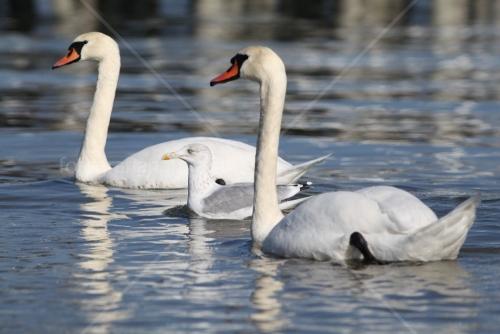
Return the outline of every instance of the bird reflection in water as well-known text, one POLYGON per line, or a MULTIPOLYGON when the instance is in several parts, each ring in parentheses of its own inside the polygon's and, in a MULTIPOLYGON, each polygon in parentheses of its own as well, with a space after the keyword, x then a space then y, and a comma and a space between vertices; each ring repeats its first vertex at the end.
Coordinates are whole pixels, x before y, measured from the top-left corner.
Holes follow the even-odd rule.
POLYGON ((214 262, 213 254, 210 244, 214 239, 208 236, 208 235, 214 232, 206 227, 206 220, 201 218, 191 218, 189 221, 189 239, 188 244, 191 261, 190 271, 196 276, 196 280, 198 283, 209 274, 209 270, 214 262))
POLYGON ((276 276, 280 265, 283 261, 265 258, 257 258, 250 261, 250 268, 258 273, 255 283, 255 289, 251 296, 251 302, 253 306, 254 312, 251 316, 251 320, 260 332, 274 332, 285 328, 288 322, 282 311, 281 301, 277 295, 283 290, 284 284, 276 276))
POLYGON ((82 184, 77 184, 82 194, 91 201, 80 205, 83 218, 81 222, 81 235, 87 247, 86 252, 79 255, 81 270, 75 274, 79 287, 87 297, 81 301, 81 307, 87 317, 87 326, 82 332, 89 333, 107 333, 111 331, 113 321, 121 320, 128 317, 129 311, 122 309, 123 293, 115 288, 111 282, 114 276, 109 267, 114 260, 113 241, 108 230, 108 223, 115 218, 110 212, 112 198, 107 195, 108 188, 101 186, 97 186, 82 184))
POLYGON ((203 309, 207 302, 211 300, 220 300, 223 296, 223 292, 219 289, 214 289, 212 284, 222 279, 225 274, 222 271, 212 270, 215 258, 213 249, 211 243, 215 240, 210 235, 215 232, 207 227, 207 221, 202 218, 189 218, 189 225, 188 241, 189 265, 187 273, 190 279, 186 282, 184 296, 190 301, 198 305, 203 309))
POLYGON ((457 261, 442 261, 416 265, 408 265, 370 266, 358 271, 348 271, 355 286, 351 286, 352 295, 357 299, 362 299, 363 308, 351 311, 365 315, 358 319, 361 325, 364 321, 367 327, 376 318, 386 318, 400 324, 402 330, 410 330, 420 332, 419 327, 422 318, 431 318, 447 309, 448 320, 439 326, 447 332, 459 332, 464 330, 463 321, 477 315, 476 304, 480 296, 470 287, 471 276, 457 261))
POLYGON ((306 308, 312 304, 316 305, 316 312, 332 312, 332 321, 340 326, 348 326, 355 319, 359 326, 374 329, 378 326, 400 327, 404 331, 419 330, 422 318, 438 316, 445 310, 448 318, 446 322, 439 323, 439 327, 448 332, 456 332, 464 329, 463 321, 477 316, 480 295, 470 287, 471 275, 456 261, 444 261, 417 265, 397 264, 378 266, 341 266, 323 262, 318 263, 305 260, 288 259, 284 260, 263 257, 254 259, 250 263, 250 268, 258 273, 251 299, 254 311, 251 317, 252 322, 260 332, 276 332, 292 326, 293 320, 286 312, 286 302, 294 300, 294 308, 306 308), (313 300, 317 295, 316 288, 321 290, 322 300, 313 300), (291 284, 297 288, 291 290, 287 286, 291 284), (305 294, 313 297, 303 299, 305 294))

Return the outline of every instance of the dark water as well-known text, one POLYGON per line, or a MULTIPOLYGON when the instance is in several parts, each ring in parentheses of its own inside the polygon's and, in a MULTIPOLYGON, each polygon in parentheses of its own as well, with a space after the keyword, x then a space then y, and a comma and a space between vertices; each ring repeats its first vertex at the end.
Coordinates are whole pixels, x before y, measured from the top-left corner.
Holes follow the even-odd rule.
MULTIPOLYGON (((255 332, 340 332, 479 333, 498 332, 500 305, 500 166, 500 31, 489 15, 483 21, 476 7, 474 19, 456 12, 448 17, 424 0, 361 57, 356 58, 405 6, 390 6, 358 18, 333 0, 305 8, 296 1, 274 5, 262 0, 258 5, 235 1, 232 6, 204 1, 162 3, 154 10, 162 13, 145 20, 126 15, 127 22, 113 17, 108 20, 125 37, 121 44, 123 65, 107 148, 108 160, 116 162, 137 150, 154 143, 195 134, 214 135, 255 143, 258 105, 257 87, 245 81, 210 89, 207 81, 228 66, 231 55, 248 44, 265 44, 275 49, 288 65, 289 85, 280 154, 297 163, 331 152, 335 156, 306 177, 315 183, 310 194, 381 184, 396 185, 414 193, 441 216, 466 197, 480 191, 483 201, 458 261, 413 265, 397 265, 350 268, 309 261, 276 259, 252 252, 248 221, 225 222, 172 217, 164 212, 185 202, 185 191, 138 191, 74 184, 70 176, 94 90, 95 65, 80 63, 55 72, 49 69, 78 33, 104 28, 83 5, 74 9, 78 15, 64 18, 52 13, 50 5, 41 0, 38 24, 10 30, 16 21, 2 19, 0 41, 0 332, 50 333, 255 332), (156 71, 154 75, 126 46, 130 46, 156 71), (217 15, 222 7, 227 12, 222 19, 217 15)), ((113 11, 101 8, 108 17, 113 11)))

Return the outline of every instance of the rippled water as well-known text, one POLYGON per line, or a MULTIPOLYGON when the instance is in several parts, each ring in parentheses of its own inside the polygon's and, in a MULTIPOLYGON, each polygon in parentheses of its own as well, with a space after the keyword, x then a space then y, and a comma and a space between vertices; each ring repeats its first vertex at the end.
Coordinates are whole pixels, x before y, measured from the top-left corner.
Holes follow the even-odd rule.
POLYGON ((237 17, 220 23, 215 20, 175 21, 155 34, 146 33, 143 27, 124 28, 126 40, 185 100, 181 101, 122 44, 123 65, 107 149, 110 161, 118 161, 146 145, 194 134, 215 135, 255 143, 258 101, 256 85, 240 82, 210 89, 208 79, 227 67, 229 59, 242 46, 259 43, 271 46, 284 58, 290 76, 281 154, 296 163, 330 152, 335 156, 306 177, 314 183, 310 193, 388 183, 410 190, 442 216, 463 199, 480 190, 483 200, 476 221, 457 261, 412 265, 396 265, 349 268, 311 261, 275 259, 252 251, 248 221, 223 222, 177 217, 164 210, 184 204, 185 191, 138 191, 74 184, 70 177, 94 89, 95 65, 77 64, 58 71, 50 71, 51 64, 64 53, 74 34, 64 33, 67 22, 46 22, 31 35, 8 32, 0 34, 0 323, 1 332, 80 332, 85 333, 122 332, 339 332, 480 333, 498 332, 500 255, 500 129, 500 32, 493 25, 480 25, 443 28, 421 25, 396 27, 360 60, 355 58, 381 29, 330 27, 306 21, 252 16, 243 30, 237 17))

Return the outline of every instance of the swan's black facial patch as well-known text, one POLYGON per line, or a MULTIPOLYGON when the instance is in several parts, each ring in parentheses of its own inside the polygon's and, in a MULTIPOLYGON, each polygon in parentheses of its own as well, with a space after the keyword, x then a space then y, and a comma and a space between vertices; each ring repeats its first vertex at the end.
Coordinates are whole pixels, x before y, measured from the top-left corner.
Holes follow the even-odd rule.
POLYGON ((226 183, 224 179, 218 178, 215 182, 220 185, 226 185, 226 183))
POLYGON ((237 54, 231 58, 230 62, 234 65, 235 63, 235 61, 238 66, 238 69, 241 69, 241 67, 243 64, 249 57, 248 55, 240 54, 239 53, 237 54))
POLYGON ((77 58, 72 61, 67 63, 66 65, 68 65, 77 62, 81 59, 81 51, 84 45, 88 43, 88 41, 84 40, 86 41, 77 42, 73 42, 68 48, 68 55, 72 52, 73 48, 78 55, 78 58, 77 58))
POLYGON ((73 49, 80 55, 81 55, 81 51, 84 45, 88 43, 88 41, 84 40, 86 41, 73 42, 68 48, 68 49, 70 52, 72 48, 73 49))

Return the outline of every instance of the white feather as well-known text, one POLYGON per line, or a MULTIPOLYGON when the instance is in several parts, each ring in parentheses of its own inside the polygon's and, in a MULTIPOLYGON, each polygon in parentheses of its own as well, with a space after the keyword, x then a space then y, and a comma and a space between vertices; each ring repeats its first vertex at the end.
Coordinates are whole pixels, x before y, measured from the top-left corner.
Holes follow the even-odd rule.
MULTIPOLYGON (((205 144, 195 143, 183 147, 176 151, 163 155, 167 160, 166 162, 183 160, 188 166, 188 207, 199 216, 212 219, 243 219, 251 216, 253 209, 254 186, 253 183, 238 183, 222 185, 215 183, 217 179, 227 180, 229 173, 216 176, 212 175, 212 162, 213 158, 210 149, 205 144), (177 158, 179 160, 169 160, 177 158)), ((299 183, 292 185, 281 185, 275 186, 278 192, 278 199, 282 201, 295 195, 299 192, 302 187, 299 183)), ((293 207, 301 202, 299 201, 279 203, 285 208, 293 207)))
MULTIPOLYGON (((128 157, 112 169, 104 152, 120 69, 120 55, 117 43, 107 35, 96 32, 81 34, 73 41, 86 43, 81 48, 80 60, 96 60, 99 64, 99 72, 93 104, 90 111, 80 153, 75 170, 75 177, 78 181, 86 183, 102 183, 118 187, 131 188, 157 189, 164 188, 187 188, 187 170, 186 165, 178 161, 159 162, 159 156, 165 152, 175 150, 190 143, 201 142, 208 146, 212 152, 214 159, 213 171, 215 175, 225 175, 227 183, 246 182, 253 182, 255 151, 254 147, 238 141, 204 137, 187 138, 166 142, 146 148, 128 157)), ((278 180, 280 184, 293 183, 313 165, 319 163, 321 159, 294 166, 280 158, 276 170, 279 176, 278 180)))
POLYGON ((280 211, 275 187, 277 155, 287 79, 284 65, 279 57, 270 48, 260 47, 250 47, 242 50, 238 54, 246 56, 245 63, 239 64, 240 72, 238 76, 259 82, 260 87, 261 107, 255 176, 255 209, 252 222, 252 240, 265 252, 284 257, 295 257, 319 260, 330 260, 341 263, 351 259, 361 259, 361 250, 350 245, 352 233, 357 232, 366 240, 368 249, 376 259, 383 261, 430 261, 455 259, 474 220, 479 198, 471 198, 458 207, 442 219, 438 219, 431 209, 414 196, 405 191, 393 187, 383 186, 365 188, 354 192, 346 191, 331 192, 312 197, 285 216, 280 211))

